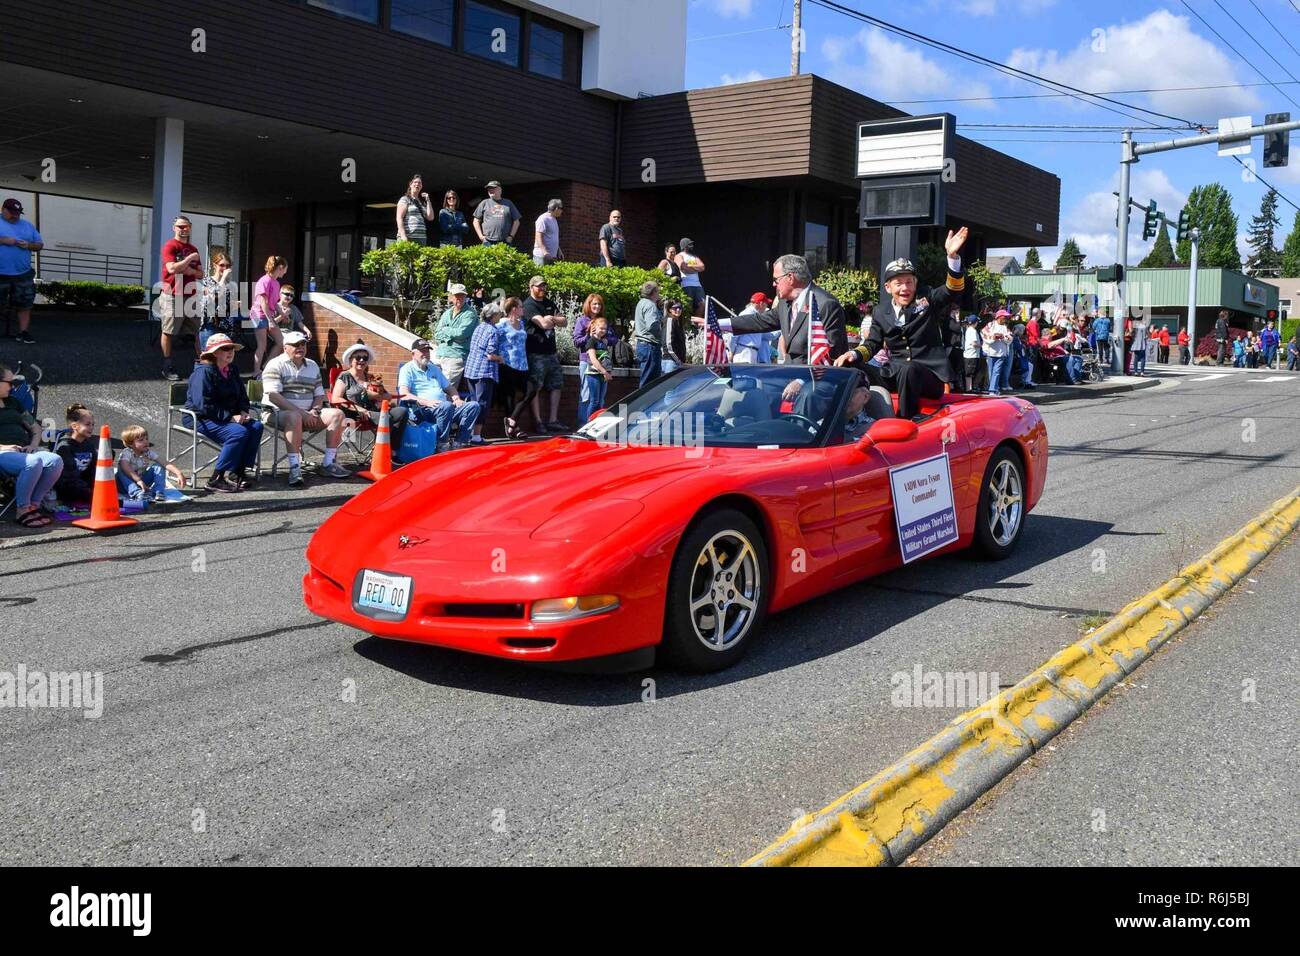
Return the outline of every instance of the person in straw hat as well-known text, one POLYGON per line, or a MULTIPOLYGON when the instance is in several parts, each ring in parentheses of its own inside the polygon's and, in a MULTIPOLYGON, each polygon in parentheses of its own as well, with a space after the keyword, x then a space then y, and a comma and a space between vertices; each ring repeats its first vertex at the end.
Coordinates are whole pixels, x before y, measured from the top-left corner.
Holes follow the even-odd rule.
POLYGON ((222 332, 209 338, 190 377, 185 407, 194 413, 196 431, 222 446, 214 471, 204 488, 225 494, 241 491, 255 480, 248 472, 256 464, 264 425, 252 412, 245 387, 233 364, 236 352, 243 348, 222 332))

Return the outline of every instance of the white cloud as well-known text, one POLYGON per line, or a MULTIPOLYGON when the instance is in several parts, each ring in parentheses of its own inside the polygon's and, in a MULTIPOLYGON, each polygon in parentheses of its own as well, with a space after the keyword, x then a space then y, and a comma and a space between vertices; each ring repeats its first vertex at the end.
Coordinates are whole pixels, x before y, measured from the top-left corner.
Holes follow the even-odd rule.
POLYGON ((1055 5, 1056 0, 959 0, 955 6, 957 13, 978 17, 991 17, 1001 15, 1034 15, 1055 5))
MULTIPOLYGON (((1242 82, 1229 58, 1213 43, 1194 33, 1187 18, 1159 9, 1140 21, 1102 28, 1064 55, 1053 49, 1015 49, 1006 64, 1079 88, 1098 92, 1156 87, 1215 86, 1242 82)), ((1251 89, 1220 89, 1124 95, 1120 99, 1144 104, 1157 111, 1202 122, 1214 123, 1219 117, 1257 112, 1262 104, 1251 89)), ((1084 108, 1074 100, 1064 100, 1076 109, 1084 108)))
POLYGON ((879 29, 871 27, 848 36, 828 37, 821 44, 822 53, 832 65, 829 79, 882 101, 936 97, 948 94, 964 97, 986 95, 991 92, 985 83, 963 81, 946 71, 915 48, 890 38, 879 29))
POLYGON ((756 70, 751 70, 742 74, 724 73, 721 78, 721 85, 731 85, 762 80, 767 78, 760 72, 756 70))
POLYGON ((752 14, 753 0, 711 0, 711 5, 716 13, 724 17, 746 18, 752 14))
MULTIPOLYGON (((1117 238, 1116 221, 1118 178, 1117 171, 1108 184, 1084 195, 1061 220, 1059 234, 1061 243, 1072 236, 1086 258, 1084 265, 1089 268, 1116 262, 1117 238)), ((1186 201, 1186 194, 1172 183, 1165 172, 1159 169, 1137 169, 1132 172, 1131 197, 1139 203, 1156 200, 1158 209, 1174 220, 1186 201)), ((1134 267, 1147 253, 1155 242, 1141 240, 1143 215, 1134 208, 1129 223, 1129 264, 1134 267)), ((1059 246, 1038 248, 1045 267, 1051 268, 1060 250, 1059 246)), ((990 254, 1013 254, 1023 261, 1024 250, 990 250, 990 254)))

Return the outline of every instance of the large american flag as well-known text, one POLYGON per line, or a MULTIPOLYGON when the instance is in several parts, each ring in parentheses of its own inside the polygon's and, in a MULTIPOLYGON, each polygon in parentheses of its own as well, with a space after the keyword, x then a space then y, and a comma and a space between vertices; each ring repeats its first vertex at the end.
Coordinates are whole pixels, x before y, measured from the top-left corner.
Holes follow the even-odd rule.
POLYGON ((808 365, 830 365, 830 350, 829 341, 819 315, 816 297, 810 291, 810 322, 808 360, 808 365))
POLYGON ((704 360, 705 365, 721 365, 727 362, 726 346, 723 331, 718 320, 712 297, 708 296, 706 300, 706 322, 704 360))

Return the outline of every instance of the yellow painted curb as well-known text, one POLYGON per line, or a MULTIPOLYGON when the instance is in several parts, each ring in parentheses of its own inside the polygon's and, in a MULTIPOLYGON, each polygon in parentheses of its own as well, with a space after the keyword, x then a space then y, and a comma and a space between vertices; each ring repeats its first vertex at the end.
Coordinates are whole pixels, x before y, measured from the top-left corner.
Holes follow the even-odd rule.
POLYGON ((798 821, 782 837, 744 863, 748 866, 877 866, 899 863, 1090 706, 1225 593, 1300 525, 1300 491, 1298 487, 1167 582, 1126 606, 1102 627, 1058 653, 1011 688, 953 720, 944 730, 824 809, 798 821))

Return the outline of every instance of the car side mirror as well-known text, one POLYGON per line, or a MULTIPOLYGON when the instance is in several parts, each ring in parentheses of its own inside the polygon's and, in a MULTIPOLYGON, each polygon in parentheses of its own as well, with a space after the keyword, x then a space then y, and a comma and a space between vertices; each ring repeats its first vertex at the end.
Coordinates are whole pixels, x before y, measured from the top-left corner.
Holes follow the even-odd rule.
POLYGON ((919 433, 919 429, 916 423, 908 419, 889 418, 878 420, 871 425, 866 433, 857 442, 858 449, 864 453, 876 444, 903 442, 913 440, 919 433))

